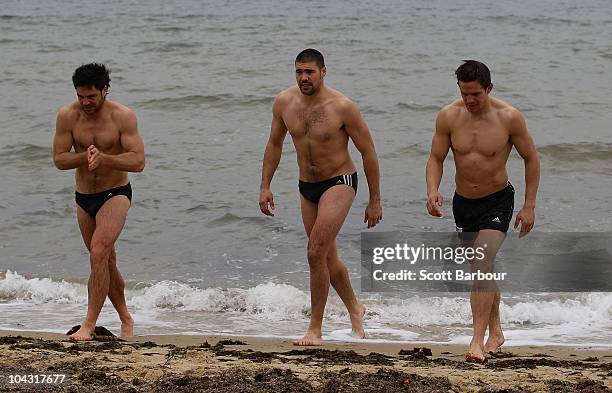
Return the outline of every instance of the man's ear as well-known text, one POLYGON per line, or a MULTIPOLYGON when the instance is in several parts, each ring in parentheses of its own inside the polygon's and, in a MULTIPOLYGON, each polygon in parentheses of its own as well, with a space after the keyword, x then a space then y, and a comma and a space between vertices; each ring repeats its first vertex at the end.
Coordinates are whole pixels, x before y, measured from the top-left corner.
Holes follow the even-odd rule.
POLYGON ((321 69, 321 73, 323 77, 326 75, 327 68, 325 67, 327 66, 323 66, 321 69))
POLYGON ((486 93, 489 94, 493 89, 493 85, 492 83, 490 84, 489 85, 486 90, 486 93))

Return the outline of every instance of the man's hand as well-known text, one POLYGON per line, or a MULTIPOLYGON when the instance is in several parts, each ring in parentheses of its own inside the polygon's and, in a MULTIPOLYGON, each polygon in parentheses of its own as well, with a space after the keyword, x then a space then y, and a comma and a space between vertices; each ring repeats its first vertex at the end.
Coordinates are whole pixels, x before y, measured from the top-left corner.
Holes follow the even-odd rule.
POLYGON ((534 207, 523 207, 516 217, 514 225, 514 230, 518 227, 520 221, 521 227, 519 237, 520 238, 524 237, 528 232, 530 232, 534 225, 535 218, 534 207))
POLYGON ((441 217, 442 215, 441 211, 440 211, 439 207, 441 207, 443 203, 443 198, 441 194, 437 191, 436 191, 428 195, 427 202, 427 209, 429 214, 436 217, 441 217))
POLYGON ((380 202, 369 202, 366 208, 364 218, 364 223, 368 222, 367 223, 367 228, 372 228, 378 224, 382 219, 382 208, 380 202))
POLYGON ((104 158, 104 153, 103 153, 97 149, 94 145, 90 145, 87 150, 88 166, 89 171, 92 171, 96 169, 101 165, 104 158))
POLYGON ((270 216, 274 216, 273 210, 275 209, 272 192, 268 189, 262 189, 260 193, 259 203, 260 209, 264 214, 270 216))

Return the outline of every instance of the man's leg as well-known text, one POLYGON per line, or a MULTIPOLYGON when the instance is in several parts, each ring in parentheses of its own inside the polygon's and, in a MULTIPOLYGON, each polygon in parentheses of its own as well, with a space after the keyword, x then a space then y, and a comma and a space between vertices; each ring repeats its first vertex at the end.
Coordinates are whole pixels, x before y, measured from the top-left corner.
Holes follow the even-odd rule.
MULTIPOLYGON (((484 353, 484 337, 495 301, 496 295, 499 291, 494 281, 474 281, 470 298, 473 321, 473 337, 470 344, 470 348, 469 352, 466 356, 466 360, 477 362, 484 362, 485 358, 484 353)), ((485 251, 485 258, 481 261, 472 260, 471 272, 479 271, 483 273, 492 272, 496 255, 505 238, 505 233, 496 230, 482 229, 479 233, 474 243, 474 247, 483 247, 485 251)))
POLYGON ((497 351, 505 342, 505 338, 502 330, 500 318, 499 308, 501 297, 499 290, 496 285, 495 296, 493 302, 492 308, 490 314, 488 324, 489 335, 484 347, 484 351, 485 353, 497 351))
POLYGON ((121 332, 120 336, 123 338, 129 338, 133 336, 133 328, 134 322, 127 308, 124 291, 125 289, 125 283, 121 274, 117 267, 116 251, 115 251, 114 245, 109 260, 109 267, 110 283, 108 296, 119 315, 121 322, 121 332))
POLYGON ((357 337, 362 338, 366 338, 366 334, 363 325, 363 320, 366 310, 365 306, 359 302, 355 294, 351 285, 347 267, 340 258, 338 252, 335 238, 328 252, 327 261, 327 265, 331 283, 347 308, 351 320, 352 330, 357 337))
MULTIPOLYGON (((108 296, 118 313, 122 323, 121 332, 121 337, 129 337, 133 336, 133 320, 127 309, 124 293, 124 281, 116 265, 116 254, 114 246, 109 261, 110 284, 108 296)), ((91 240, 96 227, 96 221, 92 218, 83 210, 77 206, 77 218, 84 243, 89 252, 91 249, 91 240)))
MULTIPOLYGON (((335 238, 328 251, 327 264, 331 285, 336 291, 347 308, 350 318, 353 332, 360 338, 366 338, 365 332, 363 326, 363 318, 367 309, 357 299, 351 285, 347 268, 339 256, 335 238)), ((301 199, 301 207, 302 217, 306 233, 309 238, 313 226, 317 217, 317 204, 309 201, 300 195, 301 199)))
POLYGON ((79 330, 69 337, 74 340, 91 340, 93 331, 98 317, 105 300, 109 293, 110 280, 109 261, 115 242, 123 228, 130 204, 126 196, 117 196, 108 200, 99 211, 95 220, 95 228, 90 243, 90 262, 91 272, 88 283, 88 308, 87 315, 79 330))
MULTIPOLYGON (((351 186, 339 185, 328 189, 321 198, 317 207, 315 221, 310 232, 308 246, 308 259, 310 270, 311 310, 311 318, 310 325, 306 334, 302 339, 293 343, 297 345, 321 345, 321 331, 323 316, 330 285, 330 275, 327 264, 327 258, 329 251, 347 215, 355 195, 354 191, 351 186)), ((312 217, 312 212, 306 212, 307 217, 312 217)))

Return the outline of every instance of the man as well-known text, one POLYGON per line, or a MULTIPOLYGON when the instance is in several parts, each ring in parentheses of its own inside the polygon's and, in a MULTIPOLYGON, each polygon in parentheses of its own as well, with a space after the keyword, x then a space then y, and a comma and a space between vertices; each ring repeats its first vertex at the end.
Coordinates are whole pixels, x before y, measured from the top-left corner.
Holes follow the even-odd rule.
MULTIPOLYGON (((523 114, 505 102, 489 96, 493 88, 489 70, 483 63, 469 59, 455 71, 462 97, 440 110, 436 120, 436 127, 426 171, 427 189, 427 209, 430 215, 440 217, 443 199, 438 190, 443 172, 443 162, 450 147, 453 152, 456 170, 456 190, 453 200, 453 212, 457 228, 465 245, 484 246, 486 251, 483 261, 472 263, 472 271, 491 272, 496 254, 503 242, 512 217, 514 205, 514 190, 508 179, 506 164, 513 145, 524 160, 526 185, 524 205, 516 217, 514 228, 521 224, 519 237, 523 237, 533 228, 535 217, 534 212, 540 173, 540 164, 533 141, 527 129, 523 114)), ((486 361, 485 353, 497 350, 504 342, 499 313, 500 294, 495 282, 475 282, 470 297, 473 320, 473 337, 466 357, 467 361, 482 363, 486 361), (489 334, 486 344, 483 337, 488 326, 489 334)))
POLYGON ((347 149, 349 137, 362 155, 364 170, 367 178, 370 198, 365 213, 364 221, 371 228, 378 224, 382 217, 379 187, 379 170, 377 156, 369 130, 356 105, 341 93, 324 85, 326 70, 322 54, 315 49, 306 49, 297 56, 295 63, 297 85, 282 92, 275 99, 272 110, 273 114, 270 137, 264 153, 261 188, 259 203, 261 211, 266 215, 273 216, 274 202, 270 187, 273 175, 279 163, 285 134, 289 131, 296 149, 299 172, 299 186, 302 217, 306 233, 309 237, 307 255, 310 271, 311 308, 312 312, 308 330, 303 338, 294 342, 295 345, 322 345, 322 323, 330 282, 348 309, 353 332, 360 338, 366 337, 363 325, 365 307, 357 300, 350 283, 347 268, 339 256, 336 244, 336 237, 348 213, 357 191, 357 178, 356 169, 347 149))
POLYGON ((124 281, 117 267, 117 259, 114 245, 124 225, 131 202, 132 192, 127 172, 141 172, 145 165, 144 146, 138 130, 136 117, 132 111, 119 103, 107 100, 110 80, 109 72, 104 65, 93 63, 78 67, 72 77, 77 96, 77 100, 61 108, 57 116, 55 137, 53 143, 53 157, 56 167, 61 170, 76 169, 76 187, 77 219, 84 242, 89 251, 91 272, 88 283, 88 311, 80 329, 69 337, 73 340, 83 341, 92 339, 97 319, 107 295, 117 311, 121 321, 121 336, 125 338, 133 336, 133 320, 127 308, 124 293, 124 281))

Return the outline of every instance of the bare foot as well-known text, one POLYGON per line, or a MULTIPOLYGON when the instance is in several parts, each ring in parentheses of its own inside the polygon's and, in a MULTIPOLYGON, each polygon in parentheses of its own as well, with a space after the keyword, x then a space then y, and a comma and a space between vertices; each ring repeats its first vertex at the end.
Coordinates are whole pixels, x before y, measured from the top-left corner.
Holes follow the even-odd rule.
POLYGON ((318 346, 322 345, 322 341, 321 334, 314 333, 309 330, 303 338, 298 340, 293 341, 293 345, 300 346, 318 346))
POLYGON ((481 346, 472 342, 470 345, 470 349, 469 351, 465 356, 465 361, 467 362, 483 364, 487 362, 487 360, 484 354, 481 346))
POLYGON ((366 312, 366 308, 363 304, 359 304, 358 310, 360 311, 356 314, 350 314, 350 318, 352 327, 352 331, 358 338, 365 339, 367 338, 363 325, 363 319, 366 312))
POLYGON ((89 325, 83 324, 82 324, 78 331, 69 336, 69 339, 75 341, 89 341, 93 339, 93 332, 95 327, 90 327, 89 325))
POLYGON ((483 355, 479 355, 471 353, 467 353, 465 356, 465 361, 471 363, 485 364, 487 361, 486 357, 483 355))
POLYGON ((128 316, 128 317, 121 320, 122 321, 121 326, 121 332, 120 337, 124 339, 131 338, 133 337, 133 330, 134 322, 131 316, 128 316))
POLYGON ((489 336, 486 343, 484 347, 484 351, 485 353, 494 352, 498 351, 503 344, 504 344, 505 340, 505 339, 502 332, 498 335, 489 335, 489 336))

